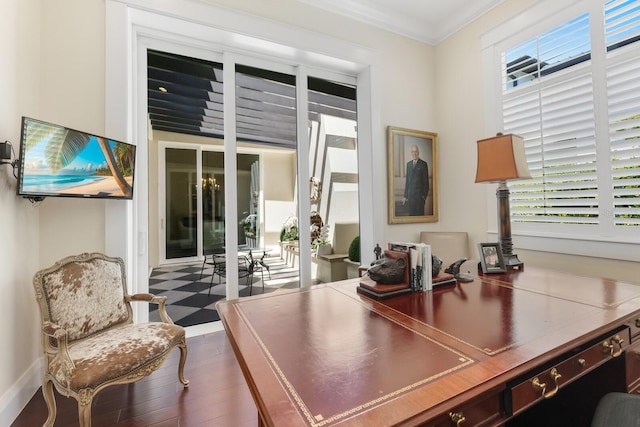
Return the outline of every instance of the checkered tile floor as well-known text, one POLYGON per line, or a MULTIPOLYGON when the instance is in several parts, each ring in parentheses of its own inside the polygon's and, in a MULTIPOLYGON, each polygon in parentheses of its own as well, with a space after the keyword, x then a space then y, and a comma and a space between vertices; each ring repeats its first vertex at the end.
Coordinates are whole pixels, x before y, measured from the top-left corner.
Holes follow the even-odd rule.
MULTIPOLYGON (((167 296, 167 313, 176 324, 186 327, 220 320, 215 307, 216 302, 225 298, 226 288, 224 278, 214 277, 212 283, 212 266, 208 265, 202 271, 202 263, 158 267, 153 269, 149 281, 149 292, 159 296, 167 296), (209 286, 213 283, 209 296, 209 286)), ((264 293, 272 292, 280 288, 298 288, 298 271, 289 267, 279 258, 266 258, 267 263, 270 267, 271 279, 268 278, 268 273, 264 271, 264 293)), ((252 296, 263 293, 260 273, 256 273, 253 278, 252 296)), ((249 287, 246 278, 241 278, 239 290, 240 297, 249 296, 249 287)), ((160 321, 157 306, 151 303, 149 317, 150 321, 160 321)))

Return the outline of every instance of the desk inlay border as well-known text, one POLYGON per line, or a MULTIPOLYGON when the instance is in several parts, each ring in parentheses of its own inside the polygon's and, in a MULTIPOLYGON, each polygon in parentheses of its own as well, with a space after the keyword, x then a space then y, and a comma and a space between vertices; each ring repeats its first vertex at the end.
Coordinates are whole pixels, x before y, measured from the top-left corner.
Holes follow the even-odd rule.
MULTIPOLYGON (((273 355, 268 345, 262 338, 245 312, 245 307, 254 302, 262 301, 269 298, 283 295, 283 293, 272 293, 263 297, 238 301, 231 306, 250 333, 286 390, 310 427, 320 427, 327 426, 370 408, 374 407, 383 403, 466 367, 477 362, 462 352, 420 332, 359 300, 353 298, 349 299, 364 309, 373 312, 427 341, 440 347, 457 356, 459 362, 457 365, 392 391, 381 396, 367 401, 342 412, 326 416, 321 414, 313 414, 294 385, 289 379, 278 361, 273 355)), ((302 290, 297 293, 325 291, 343 293, 345 292, 332 286, 318 286, 307 290, 302 290)))

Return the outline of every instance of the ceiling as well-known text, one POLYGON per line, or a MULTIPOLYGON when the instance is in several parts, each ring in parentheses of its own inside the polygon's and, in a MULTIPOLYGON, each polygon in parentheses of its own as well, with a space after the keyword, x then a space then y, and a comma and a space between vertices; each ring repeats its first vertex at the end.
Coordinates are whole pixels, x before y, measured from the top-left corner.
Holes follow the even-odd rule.
MULTIPOLYGON (((151 127, 155 130, 210 137, 223 138, 224 132, 222 64, 160 52, 148 51, 148 104, 151 127)), ((297 0, 302 2, 431 44, 436 44, 505 0, 297 0)), ((237 67, 236 72, 236 132, 238 141, 269 145, 275 147, 296 147, 296 116, 295 77, 250 67, 237 67)), ((310 78, 309 83, 309 120, 316 120, 323 113, 356 121, 356 88, 319 79, 310 78)))
POLYGON ((503 2, 505 0, 298 0, 298 1, 341 15, 408 37, 430 44, 435 45, 503 2))

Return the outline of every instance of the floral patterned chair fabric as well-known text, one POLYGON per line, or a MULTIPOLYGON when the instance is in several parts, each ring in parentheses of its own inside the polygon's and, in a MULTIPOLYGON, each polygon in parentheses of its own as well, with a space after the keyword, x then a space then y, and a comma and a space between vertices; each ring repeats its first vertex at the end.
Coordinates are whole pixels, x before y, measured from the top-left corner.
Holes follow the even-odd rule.
POLYGON ((150 374, 161 365, 171 350, 178 347, 181 353, 178 369, 178 380, 187 388, 188 383, 183 374, 187 353, 187 348, 184 328, 173 323, 166 313, 166 296, 158 297, 151 294, 139 294, 131 295, 127 293, 124 262, 119 258, 111 258, 99 253, 87 253, 64 258, 51 267, 36 273, 33 281, 42 319, 44 362, 43 394, 49 411, 45 426, 53 426, 56 416, 56 406, 53 387, 64 396, 75 398, 78 402, 80 426, 90 426, 92 400, 99 391, 111 385, 134 382, 150 374), (138 301, 158 304, 162 322, 133 323, 131 303, 138 301))

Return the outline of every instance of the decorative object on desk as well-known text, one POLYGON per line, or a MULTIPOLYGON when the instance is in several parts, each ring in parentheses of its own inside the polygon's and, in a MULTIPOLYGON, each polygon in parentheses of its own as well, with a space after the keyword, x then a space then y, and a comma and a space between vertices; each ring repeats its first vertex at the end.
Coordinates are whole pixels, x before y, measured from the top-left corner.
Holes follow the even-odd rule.
POLYGON ((431 260, 432 265, 431 272, 432 278, 433 278, 437 277, 440 273, 442 267, 443 261, 442 259, 435 255, 432 255, 431 260))
POLYGON ((298 235, 298 223, 296 215, 290 215, 285 221, 281 230, 279 238, 281 242, 292 241, 297 241, 299 236, 298 235))
POLYGON ((511 234, 511 221, 509 191, 506 181, 531 178, 525 154, 524 139, 520 136, 512 134, 503 135, 499 132, 496 137, 488 138, 477 141, 478 160, 476 177, 475 182, 495 182, 499 183, 496 193, 498 204, 499 239, 503 250, 506 269, 523 269, 524 265, 513 252, 513 246, 511 234))
POLYGON ((460 271, 461 265, 469 259, 466 258, 460 258, 454 262, 445 269, 445 273, 453 274, 456 279, 463 282, 470 282, 474 280, 470 274, 461 273, 460 271))
POLYGON ((480 262, 483 273, 501 273, 506 271, 505 263, 500 243, 497 242, 493 243, 479 243, 478 245, 480 258, 480 262))
POLYGON ((388 224, 438 222, 437 165, 437 133, 412 130, 389 126, 387 130, 388 191, 388 224))
POLYGON ((381 257, 382 249, 379 245, 378 243, 377 243, 374 249, 375 259, 376 261, 380 259, 381 257))
POLYGON ((409 270, 408 266, 409 260, 409 253, 400 251, 386 250, 383 257, 371 267, 367 270, 368 274, 361 278, 357 291, 368 296, 376 298, 386 298, 412 292, 409 280, 409 270), (393 279, 387 270, 393 270, 393 279), (400 265, 404 265, 405 268, 399 269, 400 265))
POLYGON ((377 283, 382 284, 395 284, 400 283, 403 281, 407 267, 407 262, 404 257, 400 257, 393 259, 388 258, 385 256, 374 263, 367 271, 369 277, 377 283))

